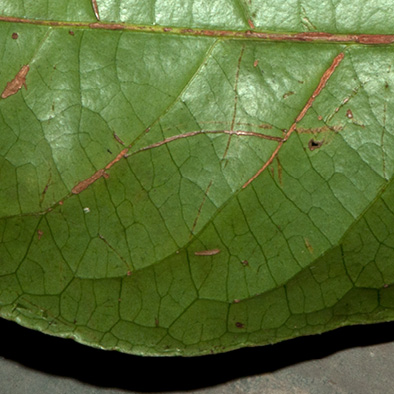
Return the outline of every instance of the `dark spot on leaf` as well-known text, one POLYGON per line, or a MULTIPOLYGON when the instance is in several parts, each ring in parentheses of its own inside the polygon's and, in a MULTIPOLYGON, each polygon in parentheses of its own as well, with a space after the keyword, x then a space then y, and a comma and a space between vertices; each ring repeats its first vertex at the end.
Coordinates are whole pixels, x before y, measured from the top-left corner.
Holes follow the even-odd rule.
POLYGON ((235 324, 237 328, 243 328, 246 326, 244 324, 240 322, 236 322, 235 324))
POLYGON ((243 260, 242 262, 241 260, 241 264, 244 266, 248 266, 249 264, 247 260, 243 260))
POLYGON ((353 117, 353 114, 351 110, 349 108, 346 113, 346 116, 350 119, 354 118, 353 117))
POLYGON ((323 141, 317 141, 312 138, 312 139, 309 140, 308 144, 308 148, 312 151, 319 148, 323 145, 323 141))
POLYGON ((43 234, 44 234, 42 230, 38 230, 37 232, 38 236, 38 240, 40 240, 42 238, 43 234))
POLYGON ((14 32, 12 35, 12 39, 16 40, 16 38, 17 40, 19 36, 18 33, 14 32))
POLYGON ((286 92, 283 96, 284 100, 285 99, 294 94, 296 92, 292 91, 288 91, 290 92, 286 92))
POLYGON ((75 32, 74 34, 74 31, 70 30, 69 33, 71 36, 74 36, 75 32))

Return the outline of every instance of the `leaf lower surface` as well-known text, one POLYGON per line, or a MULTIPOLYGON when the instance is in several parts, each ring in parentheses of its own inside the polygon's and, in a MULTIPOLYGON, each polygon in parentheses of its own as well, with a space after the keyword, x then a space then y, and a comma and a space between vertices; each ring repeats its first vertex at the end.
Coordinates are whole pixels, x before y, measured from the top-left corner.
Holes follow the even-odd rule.
POLYGON ((393 1, 363 2, 364 12, 360 12, 360 1, 350 1, 333 6, 325 2, 239 1, 97 1, 101 23, 119 23, 139 29, 98 28, 91 1, 2 1, 0 8, 0 92, 16 77, 22 66, 29 65, 25 83, 16 93, 0 99, 0 316, 49 334, 72 338, 92 346, 144 355, 198 355, 277 342, 290 338, 319 333, 345 325, 394 320, 394 161, 393 49, 391 45, 364 45, 352 42, 302 42, 262 40, 234 34, 248 30, 286 34, 324 31, 336 34, 390 34, 394 28, 385 16, 393 1), (344 56, 316 96, 316 88, 339 53, 344 56), (193 34, 201 27, 218 34, 193 34), (300 114, 308 101, 312 102, 299 122, 300 114), (265 169, 256 179, 246 184, 265 165, 265 169), (229 36, 219 37, 224 28, 229 36))

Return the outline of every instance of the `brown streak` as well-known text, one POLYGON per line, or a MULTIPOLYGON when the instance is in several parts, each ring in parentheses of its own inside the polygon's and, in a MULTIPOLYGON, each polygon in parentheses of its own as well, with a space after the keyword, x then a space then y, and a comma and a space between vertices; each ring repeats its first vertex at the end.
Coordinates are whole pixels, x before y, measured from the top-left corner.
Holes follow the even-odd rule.
POLYGON ((270 157, 265 163, 241 188, 245 188, 265 170, 272 162, 285 142, 286 142, 291 135, 296 129, 298 123, 302 120, 306 113, 312 105, 317 96, 319 95, 336 68, 340 63, 344 57, 344 53, 342 52, 334 58, 333 62, 330 66, 324 73, 320 80, 318 85, 305 105, 290 128, 285 135, 281 142, 278 143, 278 145, 270 157))
POLYGON ((92 4, 96 19, 99 21, 100 21, 99 11, 98 7, 97 2, 96 0, 92 0, 92 4))
POLYGON ((218 254, 221 252, 220 249, 214 249, 210 250, 198 251, 194 253, 197 256, 210 256, 218 254))
POLYGON ((124 148, 117 156, 117 157, 108 164, 107 165, 105 168, 106 170, 110 169, 113 165, 119 161, 124 157, 125 157, 129 149, 128 148, 124 148))
POLYGON ((105 171, 110 169, 110 168, 124 157, 125 157, 129 149, 125 148, 118 154, 114 160, 113 160, 102 169, 99 170, 90 177, 80 182, 72 189, 72 193, 74 194, 78 194, 85 190, 86 189, 92 184, 102 177, 107 178, 110 176, 105 171))
POLYGON ((29 65, 23 65, 12 81, 7 83, 6 87, 3 92, 1 96, 4 99, 8 98, 8 97, 17 93, 22 87, 23 85, 27 90, 26 81, 26 77, 28 73, 30 68, 29 65))
POLYGON ((108 174, 106 174, 104 169, 100 169, 94 174, 90 177, 80 182, 72 189, 72 193, 74 194, 78 194, 85 190, 86 189, 92 184, 99 179, 108 174))

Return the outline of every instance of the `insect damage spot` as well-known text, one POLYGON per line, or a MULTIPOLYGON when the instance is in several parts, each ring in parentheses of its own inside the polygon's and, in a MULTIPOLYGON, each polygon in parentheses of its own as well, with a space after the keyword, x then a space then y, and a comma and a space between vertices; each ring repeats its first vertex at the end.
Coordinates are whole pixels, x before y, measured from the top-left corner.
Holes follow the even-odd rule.
POLYGON ((323 145, 324 141, 325 140, 320 141, 317 141, 312 138, 312 139, 309 140, 308 144, 308 148, 312 151, 319 148, 323 145))
POLYGON ((219 254, 221 252, 220 249, 214 249, 210 250, 196 251, 194 254, 197 256, 209 256, 219 254))
POLYGON ((346 117, 350 119, 354 118, 353 117, 353 114, 351 110, 349 108, 346 113, 346 117))
POLYGON ((24 65, 19 71, 11 82, 8 82, 1 96, 4 99, 8 98, 8 97, 17 93, 22 87, 23 86, 27 89, 26 83, 26 79, 27 73, 28 73, 30 68, 29 65, 24 65))
POLYGON ((14 32, 11 37, 13 37, 11 38, 15 40, 18 39, 19 36, 18 33, 14 32))

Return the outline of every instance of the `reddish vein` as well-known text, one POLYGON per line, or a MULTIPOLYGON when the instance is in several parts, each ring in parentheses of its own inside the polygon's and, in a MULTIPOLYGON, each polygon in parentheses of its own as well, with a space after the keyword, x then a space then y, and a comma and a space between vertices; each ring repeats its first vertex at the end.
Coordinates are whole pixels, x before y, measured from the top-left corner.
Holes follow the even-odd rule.
POLYGON ((357 43, 370 45, 389 44, 394 43, 394 34, 334 34, 323 32, 282 33, 273 33, 253 31, 216 30, 212 29, 201 29, 179 28, 163 26, 137 25, 132 24, 96 22, 97 23, 38 20, 4 16, 0 16, 0 22, 18 23, 56 27, 64 27, 128 31, 183 35, 202 36, 230 38, 239 38, 259 40, 281 41, 304 42, 317 42, 357 43))
POLYGON ((303 118, 313 103, 316 98, 321 92, 324 87, 331 76, 344 57, 344 53, 341 53, 335 57, 331 65, 324 73, 320 80, 318 85, 299 114, 296 118, 294 122, 283 138, 278 144, 276 148, 270 157, 265 163, 241 188, 245 188, 255 179, 270 165, 277 155, 284 143, 288 140, 291 135, 296 129, 297 125, 303 118))
POLYGON ((109 176, 106 172, 106 170, 108 170, 116 163, 124 157, 125 157, 129 149, 125 147, 117 156, 117 157, 108 164, 104 168, 97 171, 90 177, 80 182, 72 189, 72 193, 74 194, 78 194, 82 192, 99 179, 103 177, 106 178, 109 176))

